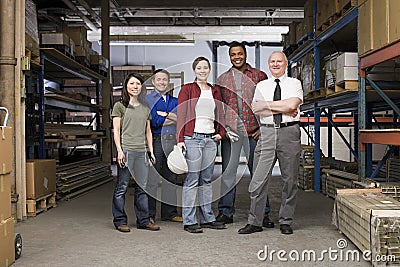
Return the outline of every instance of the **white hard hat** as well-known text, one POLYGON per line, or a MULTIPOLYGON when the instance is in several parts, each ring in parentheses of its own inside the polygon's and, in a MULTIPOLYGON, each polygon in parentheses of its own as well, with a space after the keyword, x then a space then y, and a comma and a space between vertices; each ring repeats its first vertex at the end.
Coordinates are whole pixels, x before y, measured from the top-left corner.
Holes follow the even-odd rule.
POLYGON ((173 172, 177 174, 181 174, 189 172, 188 171, 188 166, 184 155, 181 148, 180 148, 176 145, 175 145, 172 152, 169 155, 167 159, 167 164, 170 170, 173 172))

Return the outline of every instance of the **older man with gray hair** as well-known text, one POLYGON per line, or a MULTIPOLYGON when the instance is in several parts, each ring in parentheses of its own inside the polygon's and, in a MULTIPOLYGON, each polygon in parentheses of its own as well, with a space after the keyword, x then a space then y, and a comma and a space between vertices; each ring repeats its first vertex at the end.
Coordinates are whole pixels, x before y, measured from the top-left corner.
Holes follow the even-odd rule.
POLYGON ((292 225, 296 203, 298 169, 301 149, 300 143, 299 108, 303 100, 303 93, 301 82, 297 79, 288 77, 285 73, 288 63, 285 54, 279 51, 275 51, 270 56, 268 62, 273 79, 264 80, 258 83, 256 89, 252 105, 252 109, 255 114, 260 116, 260 138, 255 149, 255 159, 257 158, 259 162, 254 162, 254 174, 249 187, 251 202, 247 225, 239 230, 239 234, 249 234, 263 231, 262 223, 267 196, 269 179, 272 174, 272 169, 278 159, 283 182, 282 195, 282 200, 279 213, 279 218, 280 230, 282 234, 293 234, 292 225))

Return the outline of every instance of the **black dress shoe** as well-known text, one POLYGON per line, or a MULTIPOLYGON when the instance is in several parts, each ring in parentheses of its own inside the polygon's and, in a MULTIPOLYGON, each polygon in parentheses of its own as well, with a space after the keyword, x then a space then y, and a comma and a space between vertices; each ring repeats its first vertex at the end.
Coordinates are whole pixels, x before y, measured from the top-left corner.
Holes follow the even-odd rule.
POLYGON ((214 221, 212 222, 201 224, 200 225, 201 228, 207 228, 220 230, 221 229, 226 229, 225 224, 221 222, 214 221))
POLYGON ((285 235, 293 234, 293 231, 290 225, 285 224, 281 224, 283 225, 280 225, 280 230, 282 234, 287 234, 285 235))
POLYGON ((233 216, 230 216, 230 217, 221 213, 220 212, 216 218, 216 221, 219 222, 226 224, 230 224, 233 223, 233 216))
POLYGON ((201 227, 197 224, 192 224, 194 225, 186 225, 184 226, 184 230, 189 232, 190 233, 203 233, 203 231, 201 227))
POLYGON ((274 228, 274 222, 271 221, 268 216, 265 216, 263 220, 263 227, 270 228, 274 228))
POLYGON ((257 232, 262 232, 263 230, 264 229, 260 226, 257 226, 249 224, 246 225, 246 226, 240 229, 239 229, 238 233, 241 234, 251 234, 257 232))

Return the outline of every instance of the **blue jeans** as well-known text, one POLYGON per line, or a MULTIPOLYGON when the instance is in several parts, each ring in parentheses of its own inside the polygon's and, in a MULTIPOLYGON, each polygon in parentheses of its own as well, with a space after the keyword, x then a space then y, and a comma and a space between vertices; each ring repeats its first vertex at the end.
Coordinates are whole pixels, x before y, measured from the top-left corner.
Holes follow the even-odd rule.
MULTIPOLYGON (((238 164, 239 166, 240 155, 242 147, 245 153, 247 159, 247 163, 251 176, 253 175, 254 151, 258 141, 251 137, 244 136, 239 134, 239 140, 236 142, 232 142, 223 138, 222 143, 222 147, 221 151, 222 157, 222 170, 221 193, 222 196, 219 201, 218 206, 219 212, 229 217, 233 216, 235 212, 235 206, 236 185, 239 181, 236 180, 237 172, 238 164)), ((267 198, 267 202, 265 210, 265 216, 268 216, 270 212, 270 206, 267 198)))
POLYGON ((131 174, 134 176, 136 183, 134 195, 134 207, 137 219, 136 221, 137 227, 149 225, 148 197, 144 189, 146 186, 148 175, 148 164, 146 152, 142 152, 127 150, 129 151, 124 151, 126 164, 123 168, 118 167, 118 172, 117 183, 114 192, 112 205, 113 221, 115 227, 128 224, 127 215, 124 208, 125 206, 125 199, 131 174))
POLYGON ((192 137, 186 136, 184 137, 184 141, 186 148, 186 157, 189 171, 183 184, 182 201, 183 208, 182 209, 183 225, 190 225, 197 224, 196 211, 196 197, 198 196, 200 211, 200 222, 201 224, 215 221, 215 217, 211 207, 212 199, 212 187, 211 183, 214 167, 215 159, 217 151, 217 142, 211 139, 211 135, 206 135, 194 133, 192 137))
POLYGON ((155 165, 150 168, 149 178, 147 186, 149 213, 150 217, 156 218, 156 204, 158 184, 161 178, 163 180, 161 186, 161 218, 163 220, 172 218, 178 215, 177 208, 176 184, 177 180, 177 175, 169 170, 167 163, 167 158, 173 149, 174 145, 176 145, 176 139, 164 139, 159 136, 153 135, 153 148, 156 161, 155 165))

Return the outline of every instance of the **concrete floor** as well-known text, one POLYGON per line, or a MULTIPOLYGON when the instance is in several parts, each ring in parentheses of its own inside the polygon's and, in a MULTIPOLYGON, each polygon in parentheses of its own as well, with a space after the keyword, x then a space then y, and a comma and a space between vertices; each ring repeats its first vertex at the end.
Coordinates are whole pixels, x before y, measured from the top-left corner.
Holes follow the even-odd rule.
MULTIPOLYGON (((127 205, 127 211, 132 229, 131 233, 120 233, 115 230, 112 223, 111 204, 114 183, 109 183, 79 198, 66 202, 60 202, 57 207, 28 220, 17 224, 15 230, 23 236, 23 256, 12 266, 162 266, 321 266, 370 266, 370 262, 365 262, 360 255, 360 261, 346 261, 344 256, 346 251, 357 249, 349 240, 346 249, 339 250, 336 242, 341 238, 345 238, 331 223, 333 200, 320 194, 299 190, 293 235, 286 236, 281 234, 277 225, 274 229, 266 229, 262 232, 249 235, 238 235, 237 230, 246 224, 249 204, 249 196, 247 190, 249 174, 238 185, 236 204, 236 212, 233 224, 229 224, 226 230, 217 230, 205 229, 203 234, 191 234, 184 231, 181 224, 161 221, 157 222, 161 227, 160 232, 154 232, 136 229, 134 225, 135 219, 132 205, 127 205), (338 250, 339 258, 336 260, 325 253, 322 262, 291 260, 288 253, 295 249, 301 254, 305 250, 315 250, 318 259, 323 250, 338 250), (283 255, 288 261, 279 260, 276 253, 264 260, 259 260, 257 253, 267 247, 268 251, 275 250, 285 250, 287 254, 283 255)), ((281 184, 279 175, 272 178, 270 195, 272 210, 271 218, 276 222, 280 201, 281 184)), ((132 191, 129 191, 127 203, 132 203, 132 191)), ((221 172, 221 166, 217 165, 215 171, 217 175, 221 172)), ((245 166, 239 166, 243 171, 245 166)), ((260 253, 261 258, 266 254, 260 253)))

